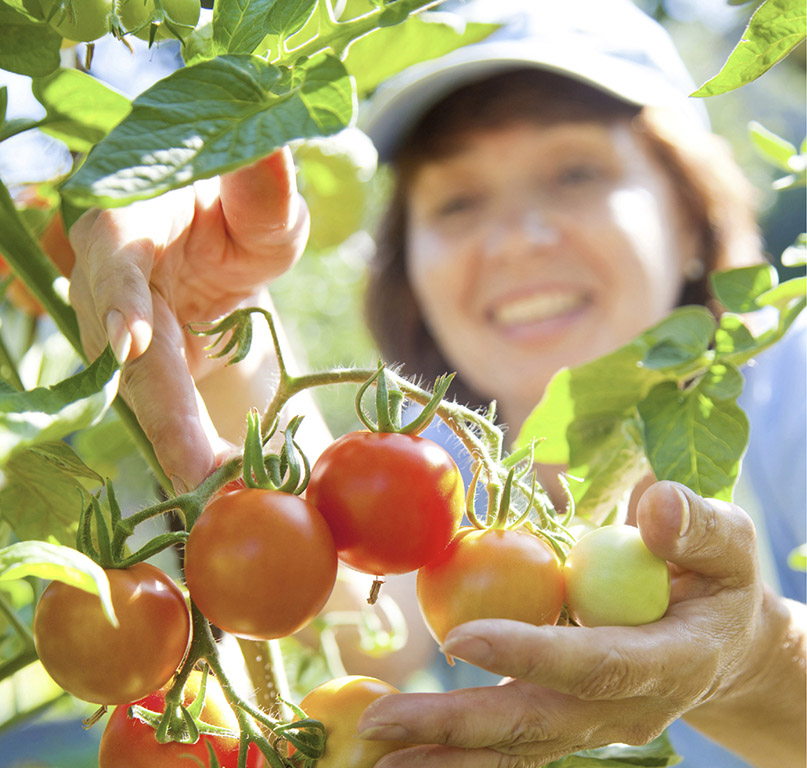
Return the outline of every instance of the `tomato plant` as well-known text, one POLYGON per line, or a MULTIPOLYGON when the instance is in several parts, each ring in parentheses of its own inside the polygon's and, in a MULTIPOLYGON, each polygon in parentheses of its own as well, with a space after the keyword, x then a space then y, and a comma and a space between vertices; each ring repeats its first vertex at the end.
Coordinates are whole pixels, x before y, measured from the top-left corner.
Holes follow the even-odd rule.
POLYGON ((580 538, 571 550, 564 565, 564 577, 566 592, 566 602, 571 616, 579 623, 586 626, 613 625, 640 625, 656 621, 664 615, 669 603, 671 580, 667 563, 652 553, 644 543, 637 528, 626 525, 608 525, 591 531, 580 538))
POLYGON ((218 497, 209 504, 192 528, 186 547, 185 570, 187 585, 192 598, 204 615, 218 627, 240 637, 256 639, 269 639, 287 636, 311 621, 323 607, 333 588, 337 570, 337 556, 331 533, 319 512, 309 502, 286 492, 249 488, 218 497))
POLYGON ((105 35, 109 30, 109 15, 113 6, 113 0, 73 0, 64 12, 57 10, 50 19, 50 15, 57 0, 40 0, 42 11, 45 17, 49 22, 63 37, 72 41, 85 42, 91 42, 105 35))
POLYGON ((358 737, 356 727, 359 719, 368 705, 381 696, 400 692, 393 686, 375 678, 363 676, 346 676, 327 681, 310 692, 304 697, 300 705, 309 717, 323 722, 326 733, 326 744, 324 754, 316 763, 317 768, 372 768, 379 759, 388 753, 410 746, 404 742, 364 740, 358 737))
POLYGON ((331 529, 342 562, 357 570, 374 575, 399 574, 414 570, 431 561, 443 551, 458 528, 464 511, 465 490, 460 472, 452 458, 444 449, 428 439, 407 433, 349 432, 331 444, 322 454, 312 470, 307 497, 320 511, 331 529))
MULTIPOLYGON (((197 768, 199 760, 204 767, 209 765, 208 743, 212 746, 221 768, 236 768, 239 744, 238 739, 233 736, 202 734, 196 744, 161 743, 156 740, 155 729, 135 716, 129 716, 129 706, 123 705, 115 708, 108 720, 101 739, 98 766, 104 768, 197 768)), ((238 733, 238 722, 216 678, 211 675, 206 680, 205 700, 200 719, 204 723, 238 733)), ((133 703, 155 712, 164 712, 166 689, 161 689, 133 703)), ((183 704, 188 707, 199 693, 202 672, 192 671, 183 693, 183 704)), ((247 757, 246 768, 260 768, 263 764, 263 758, 256 746, 251 744, 247 757)))
POLYGON ((417 580, 417 595, 421 611, 432 635, 440 644, 451 629, 467 621, 485 618, 511 619, 539 625, 557 623, 563 604, 563 585, 561 565, 553 550, 546 542, 525 530, 483 529, 467 527, 461 529, 444 553, 438 558, 419 570, 417 580))
MULTIPOLYGON (((153 0, 118 0, 118 9, 124 28, 138 37, 145 40, 149 40, 149 26, 147 22, 154 16, 155 8, 153 0)), ((162 7, 170 21, 176 25, 177 32, 182 36, 188 33, 197 24, 200 13, 200 0, 162 0, 162 7)), ((176 36, 163 24, 159 24, 155 36, 155 40, 170 39, 176 36)))
POLYGON ((162 571, 147 563, 139 563, 127 569, 110 569, 106 571, 119 627, 114 627, 105 617, 98 597, 62 582, 54 581, 44 591, 36 607, 33 625, 34 641, 41 663, 57 684, 78 698, 100 704, 128 703, 157 689, 168 681, 183 659, 190 639, 190 615, 185 599, 176 584, 162 571))

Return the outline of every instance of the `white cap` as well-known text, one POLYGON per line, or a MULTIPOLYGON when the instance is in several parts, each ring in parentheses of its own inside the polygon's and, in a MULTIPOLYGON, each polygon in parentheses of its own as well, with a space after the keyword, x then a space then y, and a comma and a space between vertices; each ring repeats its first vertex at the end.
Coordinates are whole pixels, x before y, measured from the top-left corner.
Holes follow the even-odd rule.
POLYGON ((707 128, 710 123, 702 101, 688 96, 696 87, 666 30, 629 0, 474 0, 452 6, 452 12, 467 22, 499 23, 504 25, 480 42, 459 48, 444 56, 417 64, 392 77, 379 88, 358 124, 373 140, 383 161, 392 159, 401 141, 430 108, 461 86, 508 69, 536 67, 581 81, 632 104, 670 107, 707 128))

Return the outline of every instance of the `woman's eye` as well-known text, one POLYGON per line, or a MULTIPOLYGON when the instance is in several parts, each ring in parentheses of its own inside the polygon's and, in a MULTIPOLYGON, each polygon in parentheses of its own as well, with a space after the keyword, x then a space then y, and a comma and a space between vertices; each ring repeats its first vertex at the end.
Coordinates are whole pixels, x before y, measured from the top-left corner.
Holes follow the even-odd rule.
POLYGON ((436 212, 439 217, 448 217, 466 212, 473 209, 479 202, 478 198, 468 195, 462 195, 449 198, 440 203, 436 208, 436 212))
POLYGON ((593 163, 582 163, 569 166, 562 169, 557 175, 557 181, 560 186, 573 188, 600 180, 604 174, 603 169, 599 166, 593 163))

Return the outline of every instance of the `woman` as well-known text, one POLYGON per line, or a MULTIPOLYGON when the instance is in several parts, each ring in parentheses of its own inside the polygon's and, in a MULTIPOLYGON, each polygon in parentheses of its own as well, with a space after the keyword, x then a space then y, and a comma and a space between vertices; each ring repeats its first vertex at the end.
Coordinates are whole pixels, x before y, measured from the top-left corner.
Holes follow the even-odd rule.
MULTIPOLYGON (((558 367, 582 362, 614 349, 682 303, 707 303, 706 275, 711 269, 761 258, 746 187, 686 95, 692 88, 664 32, 628 2, 530 4, 490 41, 414 69, 379 99, 367 126, 385 159, 395 162, 398 183, 371 286, 370 312, 387 355, 425 376, 457 369, 464 388, 454 394, 475 404, 497 398, 502 420, 517 429, 558 367)), ((532 627, 511 622, 473 622, 450 633, 443 650, 510 680, 502 686, 387 697, 368 708, 361 724, 367 738, 401 738, 414 746, 380 760, 378 766, 535 766, 575 750, 617 741, 644 743, 679 716, 757 765, 795 765, 804 758, 804 606, 778 597, 760 578, 752 523, 743 511, 665 482, 650 486, 636 505, 636 520, 648 546, 678 569, 674 603, 664 620, 643 628, 532 627)), ((271 389, 269 347, 254 350, 253 363, 224 370, 201 360, 198 341, 182 335, 183 322, 216 316, 253 296, 264 282, 293 264, 305 240, 306 215, 297 198, 287 154, 279 153, 261 164, 168 197, 120 211, 87 214, 71 232, 79 259, 71 290, 88 348, 97 352, 108 339, 123 361, 126 392, 177 488, 195 486, 215 466, 215 431, 233 433, 232 403, 263 403, 271 389), (220 385, 223 376, 244 395, 237 399, 220 385), (178 396, 167 385, 180 381, 178 396)))

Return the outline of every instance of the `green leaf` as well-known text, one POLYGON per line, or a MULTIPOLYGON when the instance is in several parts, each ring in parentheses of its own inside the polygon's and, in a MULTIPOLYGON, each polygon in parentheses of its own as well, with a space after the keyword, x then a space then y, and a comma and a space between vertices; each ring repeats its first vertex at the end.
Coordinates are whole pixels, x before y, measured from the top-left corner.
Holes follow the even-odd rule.
POLYGON ((41 127, 44 132, 65 142, 71 151, 86 153, 129 113, 131 106, 127 98, 86 73, 73 69, 60 69, 47 77, 34 80, 32 86, 34 95, 47 110, 47 116, 41 127))
POLYGON ((79 373, 49 388, 42 387, 23 392, 0 392, 0 465, 7 461, 12 452, 29 445, 58 439, 72 432, 97 422, 107 410, 116 394, 119 376, 118 365, 108 347, 92 365, 79 373))
POLYGON ((214 4, 212 22, 213 54, 234 53, 252 53, 266 33, 267 16, 278 0, 220 0, 214 4))
POLYGON ((741 39, 730 55, 720 72, 694 92, 693 96, 706 97, 728 92, 755 80, 794 49, 807 35, 807 19, 803 0, 765 0, 753 14, 741 39))
POLYGON ((794 243, 790 246, 782 253, 781 260, 782 265, 788 267, 795 267, 807 264, 807 233, 799 234, 794 243))
POLYGON ((753 144, 763 158, 780 169, 789 172, 794 170, 791 164, 791 159, 798 154, 796 147, 791 143, 774 133, 758 122, 752 121, 749 126, 750 136, 753 144))
POLYGON ((781 311, 794 302, 803 299, 807 293, 807 277, 799 277, 788 280, 783 283, 773 287, 760 295, 757 299, 758 306, 775 306, 781 311))
POLYGON ((111 624, 117 627, 118 623, 112 602, 108 579, 103 569, 88 557, 74 549, 42 541, 22 541, 0 550, 0 582, 30 577, 60 581, 92 594, 98 595, 102 603, 104 612, 111 624))
POLYGON ((746 313, 760 308, 757 299, 777 285, 778 277, 775 268, 768 264, 761 264, 752 266, 714 272, 710 276, 710 284, 712 291, 720 303, 729 311, 735 313, 746 313))
POLYGON ((788 557, 788 565, 791 569, 806 572, 807 570, 807 544, 803 544, 791 551, 788 557))
POLYGON ((237 54, 224 56, 181 69, 151 87, 133 102, 131 114, 91 151, 85 163, 63 188, 63 193, 73 204, 111 207, 150 197, 249 164, 292 140, 336 133, 351 121, 356 105, 349 77, 338 59, 326 55, 296 67, 292 73, 249 55, 237 54))
POLYGON ((0 1, 0 68, 12 72, 33 77, 45 76, 59 67, 60 57, 61 35, 47 23, 33 20, 31 16, 0 1))
POLYGON ((711 314, 703 307, 683 307, 675 310, 666 318, 628 344, 609 354, 571 369, 562 369, 551 380, 542 399, 524 423, 515 442, 515 449, 529 444, 531 440, 546 438, 536 448, 536 461, 581 466, 597 451, 600 441, 610 437, 615 421, 625 417, 631 417, 636 404, 642 400, 650 389, 666 377, 675 376, 680 368, 686 368, 704 352, 715 324, 711 314), (569 431, 573 424, 578 438, 576 450, 570 452, 569 431), (657 368, 644 362, 653 349, 657 351, 649 357, 662 361, 666 364, 657 368), (671 359, 671 350, 677 350, 677 363, 671 359))
POLYGON ((658 479, 679 481, 702 496, 730 500, 748 438, 748 420, 735 401, 742 388, 742 377, 735 367, 721 365, 712 368, 692 386, 683 390, 670 380, 657 385, 638 406, 642 419, 646 454, 658 479))
POLYGON ((608 431, 597 436, 597 451, 593 454, 579 449, 586 444, 590 435, 576 434, 574 423, 568 432, 572 456, 585 453, 591 457, 585 464, 575 464, 568 469, 571 476, 584 478, 581 483, 573 482, 571 488, 575 503, 575 513, 600 525, 616 509, 625 508, 630 492, 648 471, 648 463, 644 453, 641 436, 632 420, 621 418, 612 420, 608 431))
POLYGON ((14 454, 4 468, 5 483, 0 493, 0 518, 9 524, 17 537, 23 539, 49 539, 68 545, 75 542, 76 530, 82 507, 82 494, 87 483, 97 487, 101 482, 101 477, 84 464, 71 448, 64 441, 41 444, 14 454))
POLYGON ((547 764, 547 768, 624 768, 628 767, 663 768, 679 764, 683 759, 676 754, 666 732, 646 745, 635 746, 624 744, 614 744, 595 749, 580 751, 547 764))
POLYGON ((758 342, 745 324, 744 319, 739 315, 726 312, 721 315, 718 328, 715 333, 715 351, 718 357, 752 350, 757 346, 758 342))
POLYGON ((472 23, 464 24, 453 14, 428 12, 414 16, 394 28, 384 27, 374 31, 352 43, 344 60, 347 70, 355 78, 358 95, 365 95, 377 87, 382 81, 415 63, 441 56, 461 46, 482 40, 498 28, 495 24, 472 23))

